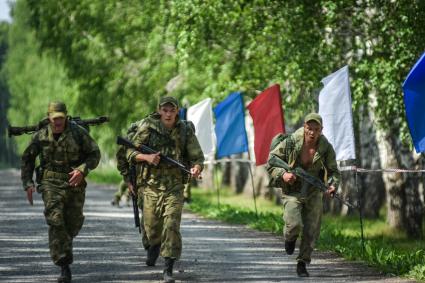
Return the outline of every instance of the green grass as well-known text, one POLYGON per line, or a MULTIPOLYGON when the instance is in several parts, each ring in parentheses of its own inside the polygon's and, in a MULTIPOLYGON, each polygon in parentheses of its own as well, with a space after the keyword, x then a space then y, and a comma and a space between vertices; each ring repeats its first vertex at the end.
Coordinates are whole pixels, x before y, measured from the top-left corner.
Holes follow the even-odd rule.
MULTIPOLYGON (((360 226, 358 217, 346 217, 326 215, 323 218, 320 238, 318 242, 318 249, 335 251, 349 260, 362 260, 386 273, 404 276, 418 280, 425 281, 425 241, 407 239, 404 233, 392 230, 385 223, 384 218, 364 221, 365 250, 362 249, 360 233, 360 226)), ((216 192, 211 190, 203 190, 195 188, 192 192, 193 200, 189 207, 193 211, 206 217, 225 221, 231 223, 244 224, 259 230, 272 232, 281 235, 283 227, 282 208, 269 201, 262 199, 257 201, 258 211, 258 219, 257 219, 252 198, 244 195, 234 195, 225 190, 220 191, 220 207, 218 207, 216 192)))
POLYGON ((119 184, 122 179, 122 177, 119 173, 116 168, 112 167, 101 167, 103 168, 98 168, 90 172, 88 176, 88 180, 92 182, 98 183, 109 184, 119 184))

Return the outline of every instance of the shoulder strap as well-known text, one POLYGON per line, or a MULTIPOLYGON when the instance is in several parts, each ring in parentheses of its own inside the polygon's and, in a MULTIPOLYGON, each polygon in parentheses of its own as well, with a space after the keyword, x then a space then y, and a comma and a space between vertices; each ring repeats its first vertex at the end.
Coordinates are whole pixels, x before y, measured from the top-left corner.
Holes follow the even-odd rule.
POLYGON ((279 144, 289 137, 291 135, 289 134, 280 133, 276 135, 272 140, 270 148, 270 151, 274 150, 277 146, 279 144))
POLYGON ((72 121, 69 121, 69 124, 73 138, 77 141, 77 142, 81 149, 83 145, 83 140, 82 131, 88 131, 84 128, 79 126, 76 122, 72 121))

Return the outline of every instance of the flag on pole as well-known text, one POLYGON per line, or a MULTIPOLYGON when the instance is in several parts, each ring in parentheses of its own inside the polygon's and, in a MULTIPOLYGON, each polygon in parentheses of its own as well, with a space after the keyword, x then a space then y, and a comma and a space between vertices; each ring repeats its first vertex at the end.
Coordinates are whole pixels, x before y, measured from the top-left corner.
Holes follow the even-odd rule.
POLYGON ((280 86, 276 84, 265 90, 254 99, 247 107, 253 120, 254 128, 254 148, 256 161, 256 165, 261 165, 266 163, 269 154, 271 141, 278 133, 285 133, 284 125, 280 86))
POLYGON ((179 113, 178 114, 180 119, 182 120, 186 120, 186 115, 187 117, 186 112, 187 114, 187 108, 182 107, 179 109, 179 113))
POLYGON ((216 118, 215 130, 217 141, 217 158, 219 158, 233 154, 240 153, 248 151, 248 144, 244 116, 244 108, 242 96, 240 92, 235 92, 230 94, 227 98, 218 104, 213 110, 216 118))
POLYGON ((323 133, 325 136, 335 149, 336 156, 336 160, 341 161, 355 159, 355 142, 353 126, 351 93, 350 90, 349 73, 348 66, 344 66, 344 67, 324 78, 321 80, 324 86, 319 95, 319 113, 322 117, 323 121, 323 133))
POLYGON ((215 147, 214 140, 213 120, 212 109, 212 98, 207 98, 192 106, 188 108, 187 113, 187 120, 192 121, 195 127, 196 133, 196 137, 197 137, 205 157, 210 157, 214 154, 215 147))
POLYGON ((407 120, 413 142, 417 153, 424 152, 425 150, 425 52, 411 70, 403 84, 404 98, 405 107, 407 120))

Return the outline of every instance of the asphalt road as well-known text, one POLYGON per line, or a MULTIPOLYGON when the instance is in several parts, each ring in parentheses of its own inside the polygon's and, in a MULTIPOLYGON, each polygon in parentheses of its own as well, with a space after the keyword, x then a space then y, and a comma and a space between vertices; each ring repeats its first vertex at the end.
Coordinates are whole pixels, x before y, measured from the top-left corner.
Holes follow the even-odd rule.
MULTIPOLYGON (((312 264, 308 268, 311 277, 304 279, 298 278, 295 271, 297 250, 291 257, 284 253, 282 238, 269 233, 260 232, 238 225, 231 225, 204 219, 188 212, 184 212, 181 230, 183 237, 183 254, 181 260, 176 263, 174 275, 178 282, 284 282, 301 281, 324 282, 415 282, 395 277, 386 276, 361 263, 349 262, 330 252, 315 252, 312 264)), ((160 282, 162 278, 163 260, 159 260, 156 267, 148 267, 144 264, 146 253, 141 247, 140 238, 134 225, 131 207, 116 208, 109 205, 116 187, 90 184, 87 189, 84 227, 74 241, 74 263, 71 267, 73 275, 73 282, 160 282)), ((5 170, 0 172, 0 282, 55 282, 60 270, 50 261, 47 238, 47 227, 43 214, 43 205, 40 194, 35 196, 34 207, 28 204, 20 184, 18 171, 5 170)))

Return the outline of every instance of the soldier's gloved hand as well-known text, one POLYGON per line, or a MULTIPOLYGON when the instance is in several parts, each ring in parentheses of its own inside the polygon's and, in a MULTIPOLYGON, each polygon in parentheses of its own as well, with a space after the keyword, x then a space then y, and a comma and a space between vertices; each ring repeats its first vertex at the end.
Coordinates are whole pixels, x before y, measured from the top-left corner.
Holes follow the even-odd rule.
POLYGON ((335 193, 335 187, 333 186, 329 186, 328 190, 325 192, 326 196, 330 197, 334 197, 335 193))
POLYGON ((76 169, 73 170, 73 171, 69 173, 70 176, 69 183, 71 187, 78 187, 76 186, 80 185, 84 178, 84 176, 82 172, 76 169))
POLYGON ((195 165, 195 166, 190 169, 190 170, 192 177, 197 178, 199 177, 201 173, 201 169, 199 165, 195 165))
POLYGON ((33 194, 35 191, 35 187, 33 186, 28 187, 26 190, 27 196, 28 202, 29 200, 30 205, 33 205, 33 194))
POLYGON ((292 173, 288 172, 285 172, 282 176, 282 178, 284 182, 289 184, 292 185, 296 180, 296 175, 292 173))

